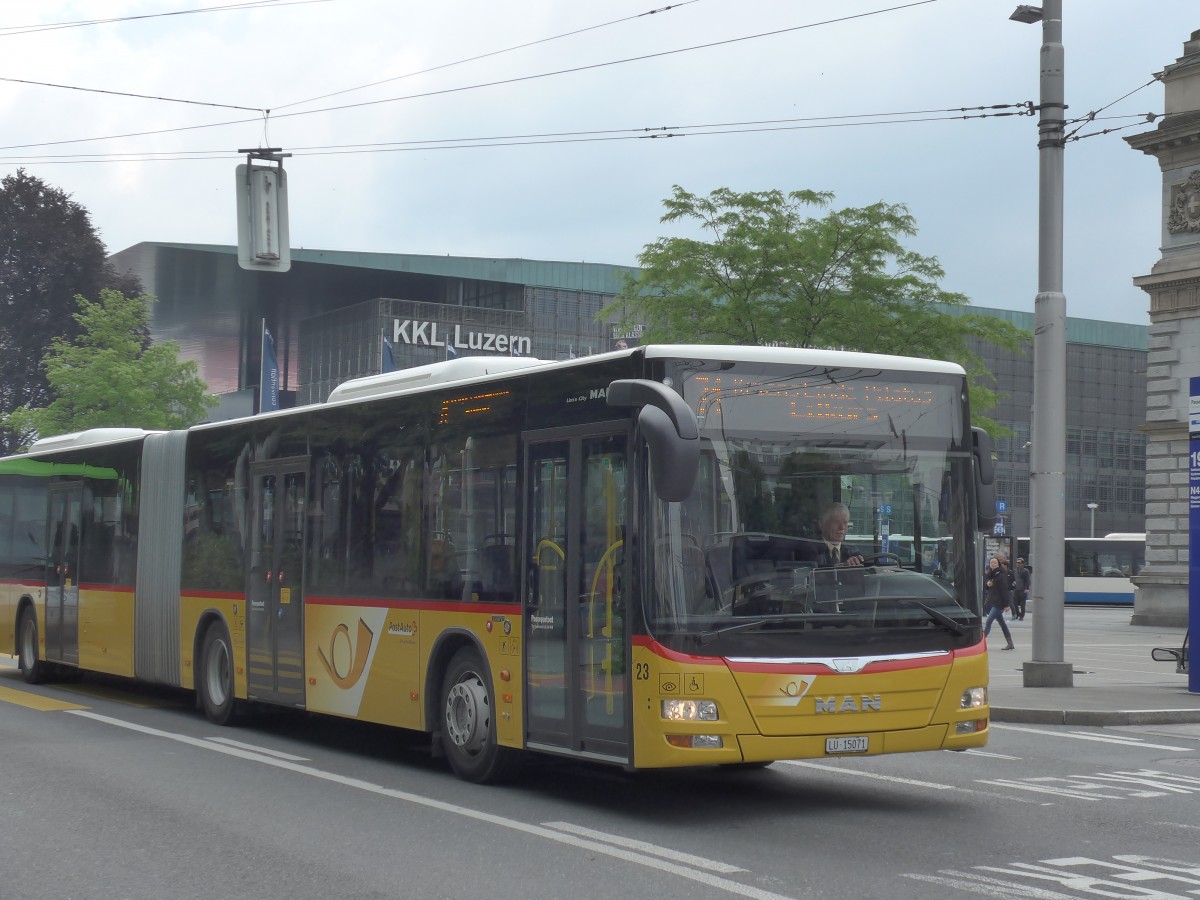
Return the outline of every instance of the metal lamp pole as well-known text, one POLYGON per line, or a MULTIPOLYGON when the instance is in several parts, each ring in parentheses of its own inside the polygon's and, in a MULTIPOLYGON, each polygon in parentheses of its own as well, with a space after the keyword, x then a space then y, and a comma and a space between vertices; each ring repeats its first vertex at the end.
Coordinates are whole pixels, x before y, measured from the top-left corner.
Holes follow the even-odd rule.
POLYGON ((1065 539, 1066 301, 1063 289, 1063 158, 1065 102, 1062 32, 1062 0, 1046 0, 1041 7, 1019 6, 1010 18, 1027 23, 1042 21, 1043 39, 1040 56, 1039 148, 1039 224, 1038 291, 1035 302, 1033 443, 1031 459, 1031 489, 1032 511, 1031 548, 1043 576, 1034 580, 1033 658, 1023 664, 1024 687, 1073 687, 1073 666, 1064 660, 1064 543, 1065 539))
POLYGON ((1098 507, 1098 504, 1094 502, 1089 502, 1087 505, 1090 511, 1090 538, 1095 538, 1095 512, 1098 507))

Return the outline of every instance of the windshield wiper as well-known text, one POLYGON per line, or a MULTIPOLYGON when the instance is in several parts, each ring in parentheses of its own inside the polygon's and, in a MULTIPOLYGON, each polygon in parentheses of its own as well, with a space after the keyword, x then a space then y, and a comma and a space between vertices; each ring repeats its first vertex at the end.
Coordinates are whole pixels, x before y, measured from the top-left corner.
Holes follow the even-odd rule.
POLYGON ((934 607, 928 605, 913 597, 880 595, 882 596, 873 596, 849 598, 841 602, 876 602, 889 601, 902 606, 915 607, 923 611, 931 621, 944 627, 959 635, 966 635, 969 629, 958 620, 934 607))
POLYGON ((699 643, 702 645, 710 643, 718 637, 734 632, 755 628, 765 625, 806 621, 812 617, 808 613, 796 613, 787 615, 774 615, 755 617, 710 631, 699 633, 699 643))

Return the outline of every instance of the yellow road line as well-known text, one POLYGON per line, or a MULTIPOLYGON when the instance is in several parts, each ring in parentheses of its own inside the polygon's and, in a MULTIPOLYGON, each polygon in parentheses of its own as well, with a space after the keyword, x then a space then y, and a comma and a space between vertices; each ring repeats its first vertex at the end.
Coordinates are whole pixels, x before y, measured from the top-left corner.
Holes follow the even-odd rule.
POLYGON ((129 691, 97 684, 60 686, 60 689, 68 693, 77 694, 97 700, 107 700, 138 708, 153 709, 181 707, 185 705, 181 700, 151 696, 145 696, 129 691))
POLYGON ((0 686, 0 702, 7 702, 33 709, 44 711, 59 711, 79 709, 86 709, 90 707, 77 703, 70 703, 20 690, 16 690, 0 686))

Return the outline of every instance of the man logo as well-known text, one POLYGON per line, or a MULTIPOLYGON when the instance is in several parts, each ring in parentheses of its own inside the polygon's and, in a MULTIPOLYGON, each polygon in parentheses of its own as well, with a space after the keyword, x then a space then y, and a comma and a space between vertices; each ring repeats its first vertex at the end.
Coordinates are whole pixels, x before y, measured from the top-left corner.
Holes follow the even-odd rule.
POLYGON ((835 697, 815 698, 815 710, 816 714, 825 713, 831 713, 881 711, 882 706, 880 694, 873 697, 863 695, 858 701, 853 696, 845 696, 840 699, 835 697))
POLYGON ((364 673, 374 633, 360 617, 358 625, 357 641, 352 642, 349 635, 349 627, 343 623, 336 626, 330 638, 328 656, 323 648, 317 647, 318 655, 326 671, 337 686, 343 689, 349 689, 357 683, 364 673))

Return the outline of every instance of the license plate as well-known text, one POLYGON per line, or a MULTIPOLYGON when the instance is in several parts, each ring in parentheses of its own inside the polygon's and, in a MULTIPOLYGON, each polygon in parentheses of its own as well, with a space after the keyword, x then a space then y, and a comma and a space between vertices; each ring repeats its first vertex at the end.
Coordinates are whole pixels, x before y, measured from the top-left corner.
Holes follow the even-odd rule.
POLYGON ((868 736, 849 736, 847 737, 831 737, 826 739, 826 754, 841 754, 864 753, 868 751, 868 736))

